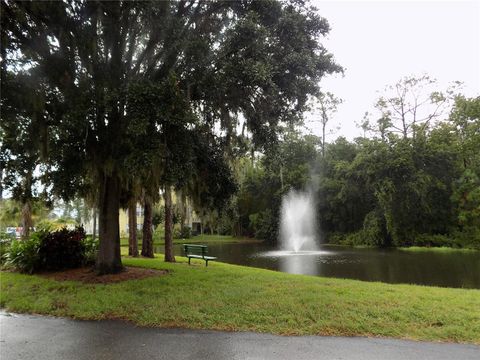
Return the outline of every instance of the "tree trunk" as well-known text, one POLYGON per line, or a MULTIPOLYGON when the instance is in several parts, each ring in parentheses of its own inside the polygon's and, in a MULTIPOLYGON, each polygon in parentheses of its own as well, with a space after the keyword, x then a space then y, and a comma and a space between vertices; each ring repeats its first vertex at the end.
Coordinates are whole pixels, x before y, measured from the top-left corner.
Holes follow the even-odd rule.
POLYGON ((97 209, 95 206, 93 209, 93 235, 92 237, 94 241, 96 239, 97 227, 97 209))
POLYGON ((33 226, 31 205, 29 200, 28 200, 23 204, 22 211, 22 236, 23 240, 28 238, 30 234, 30 230, 33 226))
POLYGON ((328 123, 324 120, 322 123, 322 158, 325 158, 325 150, 326 132, 326 123, 328 123))
POLYGON ((141 251, 142 256, 152 258, 154 257, 153 247, 152 230, 152 204, 150 196, 145 196, 144 213, 143 231, 142 248, 142 253, 141 251))
POLYGON ((187 213, 187 202, 186 198, 185 191, 180 190, 177 195, 178 195, 178 203, 180 207, 180 220, 181 232, 183 235, 185 228, 185 224, 187 213))
POLYGON ((172 201, 171 186, 166 186, 164 194, 165 206, 165 262, 175 262, 175 258, 173 252, 173 220, 172 201))
POLYGON ((136 206, 136 202, 134 199, 129 205, 128 210, 129 232, 129 256, 138 257, 139 253, 138 251, 137 230, 137 225, 136 206))
POLYGON ((99 235, 100 241, 96 264, 96 270, 99 275, 104 274, 117 273, 123 270, 123 266, 121 261, 120 248, 119 223, 119 206, 120 186, 118 177, 115 175, 110 175, 104 177, 100 187, 99 206, 99 235))

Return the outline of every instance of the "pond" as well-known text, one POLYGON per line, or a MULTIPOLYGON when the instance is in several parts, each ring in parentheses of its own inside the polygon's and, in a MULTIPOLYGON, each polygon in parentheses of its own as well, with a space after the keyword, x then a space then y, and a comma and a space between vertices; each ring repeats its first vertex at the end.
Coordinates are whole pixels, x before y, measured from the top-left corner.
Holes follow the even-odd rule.
MULTIPOLYGON (((416 252, 393 249, 355 248, 324 245, 320 247, 320 251, 314 254, 303 254, 286 256, 269 245, 261 243, 237 243, 223 244, 209 244, 209 252, 212 256, 216 256, 223 262, 280 271, 289 273, 353 279, 368 281, 379 281, 389 283, 399 283, 464 288, 480 288, 480 251, 422 251, 416 252)), ((177 255, 183 255, 181 246, 177 245, 174 250, 177 255)), ((158 250, 163 253, 163 248, 158 250)))

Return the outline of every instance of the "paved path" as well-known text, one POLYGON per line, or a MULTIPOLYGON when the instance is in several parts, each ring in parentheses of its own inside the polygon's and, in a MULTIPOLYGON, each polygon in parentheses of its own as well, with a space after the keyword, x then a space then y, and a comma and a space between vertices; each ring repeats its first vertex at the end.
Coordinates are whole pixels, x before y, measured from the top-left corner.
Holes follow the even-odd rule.
POLYGON ((315 336, 295 337, 285 337, 245 332, 235 333, 174 329, 142 328, 120 321, 79 321, 61 318, 13 314, 0 312, 0 360, 34 359, 41 360, 70 359, 74 360, 93 359, 131 360, 136 359, 277 359, 363 359, 367 360, 384 359, 420 359, 424 360, 461 359, 480 359, 480 347, 472 345, 442 344, 373 338, 319 337, 315 336))

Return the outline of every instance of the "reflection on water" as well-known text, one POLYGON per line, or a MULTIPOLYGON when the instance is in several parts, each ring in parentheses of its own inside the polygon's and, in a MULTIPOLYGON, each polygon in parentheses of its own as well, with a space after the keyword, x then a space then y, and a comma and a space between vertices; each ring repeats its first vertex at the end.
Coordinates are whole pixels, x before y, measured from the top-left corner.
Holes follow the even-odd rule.
POLYGON ((278 262, 278 270, 285 272, 294 274, 315 275, 319 275, 319 265, 318 261, 320 256, 324 256, 333 255, 334 253, 330 251, 300 251, 296 252, 292 251, 270 251, 256 254, 259 257, 269 257, 276 258, 278 262))
POLYGON ((273 251, 261 252, 257 254, 257 256, 274 257, 297 257, 308 256, 308 257, 315 256, 324 255, 335 254, 331 251, 289 251, 279 250, 275 250, 273 251))
POLYGON ((294 274, 298 274, 317 275, 318 269, 316 263, 316 259, 313 255, 311 256, 286 256, 279 258, 279 270, 285 272, 294 274))
MULTIPOLYGON (((209 253, 213 256, 217 256, 219 261, 298 274, 315 275, 327 277, 346 278, 370 281, 379 281, 389 283, 404 283, 451 287, 480 288, 480 251, 464 252, 439 252, 431 251, 413 252, 390 249, 361 249, 323 245, 318 252, 301 252, 297 254, 277 250, 267 244, 257 243, 235 244, 209 244, 209 253)), ((176 255, 182 255, 181 246, 175 246, 176 255)), ((156 251, 163 252, 161 247, 156 251)))

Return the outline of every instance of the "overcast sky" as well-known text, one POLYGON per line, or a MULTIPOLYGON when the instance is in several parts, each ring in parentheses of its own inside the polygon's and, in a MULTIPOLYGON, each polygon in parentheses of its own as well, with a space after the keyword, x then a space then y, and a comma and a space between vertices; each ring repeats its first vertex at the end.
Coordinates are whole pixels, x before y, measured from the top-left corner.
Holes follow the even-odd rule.
MULTIPOLYGON (((377 91, 390 84, 394 84, 404 76, 426 73, 439 80, 441 90, 446 88, 449 82, 458 80, 465 83, 463 93, 469 96, 480 96, 480 1, 475 0, 467 1, 334 1, 312 0, 321 15, 329 21, 331 30, 327 38, 321 41, 334 56, 337 62, 346 69, 344 76, 332 76, 321 81, 322 88, 333 93, 344 100, 333 121, 341 124, 341 129, 334 135, 329 140, 341 135, 351 139, 361 134, 355 123, 361 120, 366 111, 372 111, 375 100, 379 95, 377 91)), ((313 129, 315 134, 320 135, 318 127, 313 129)))

